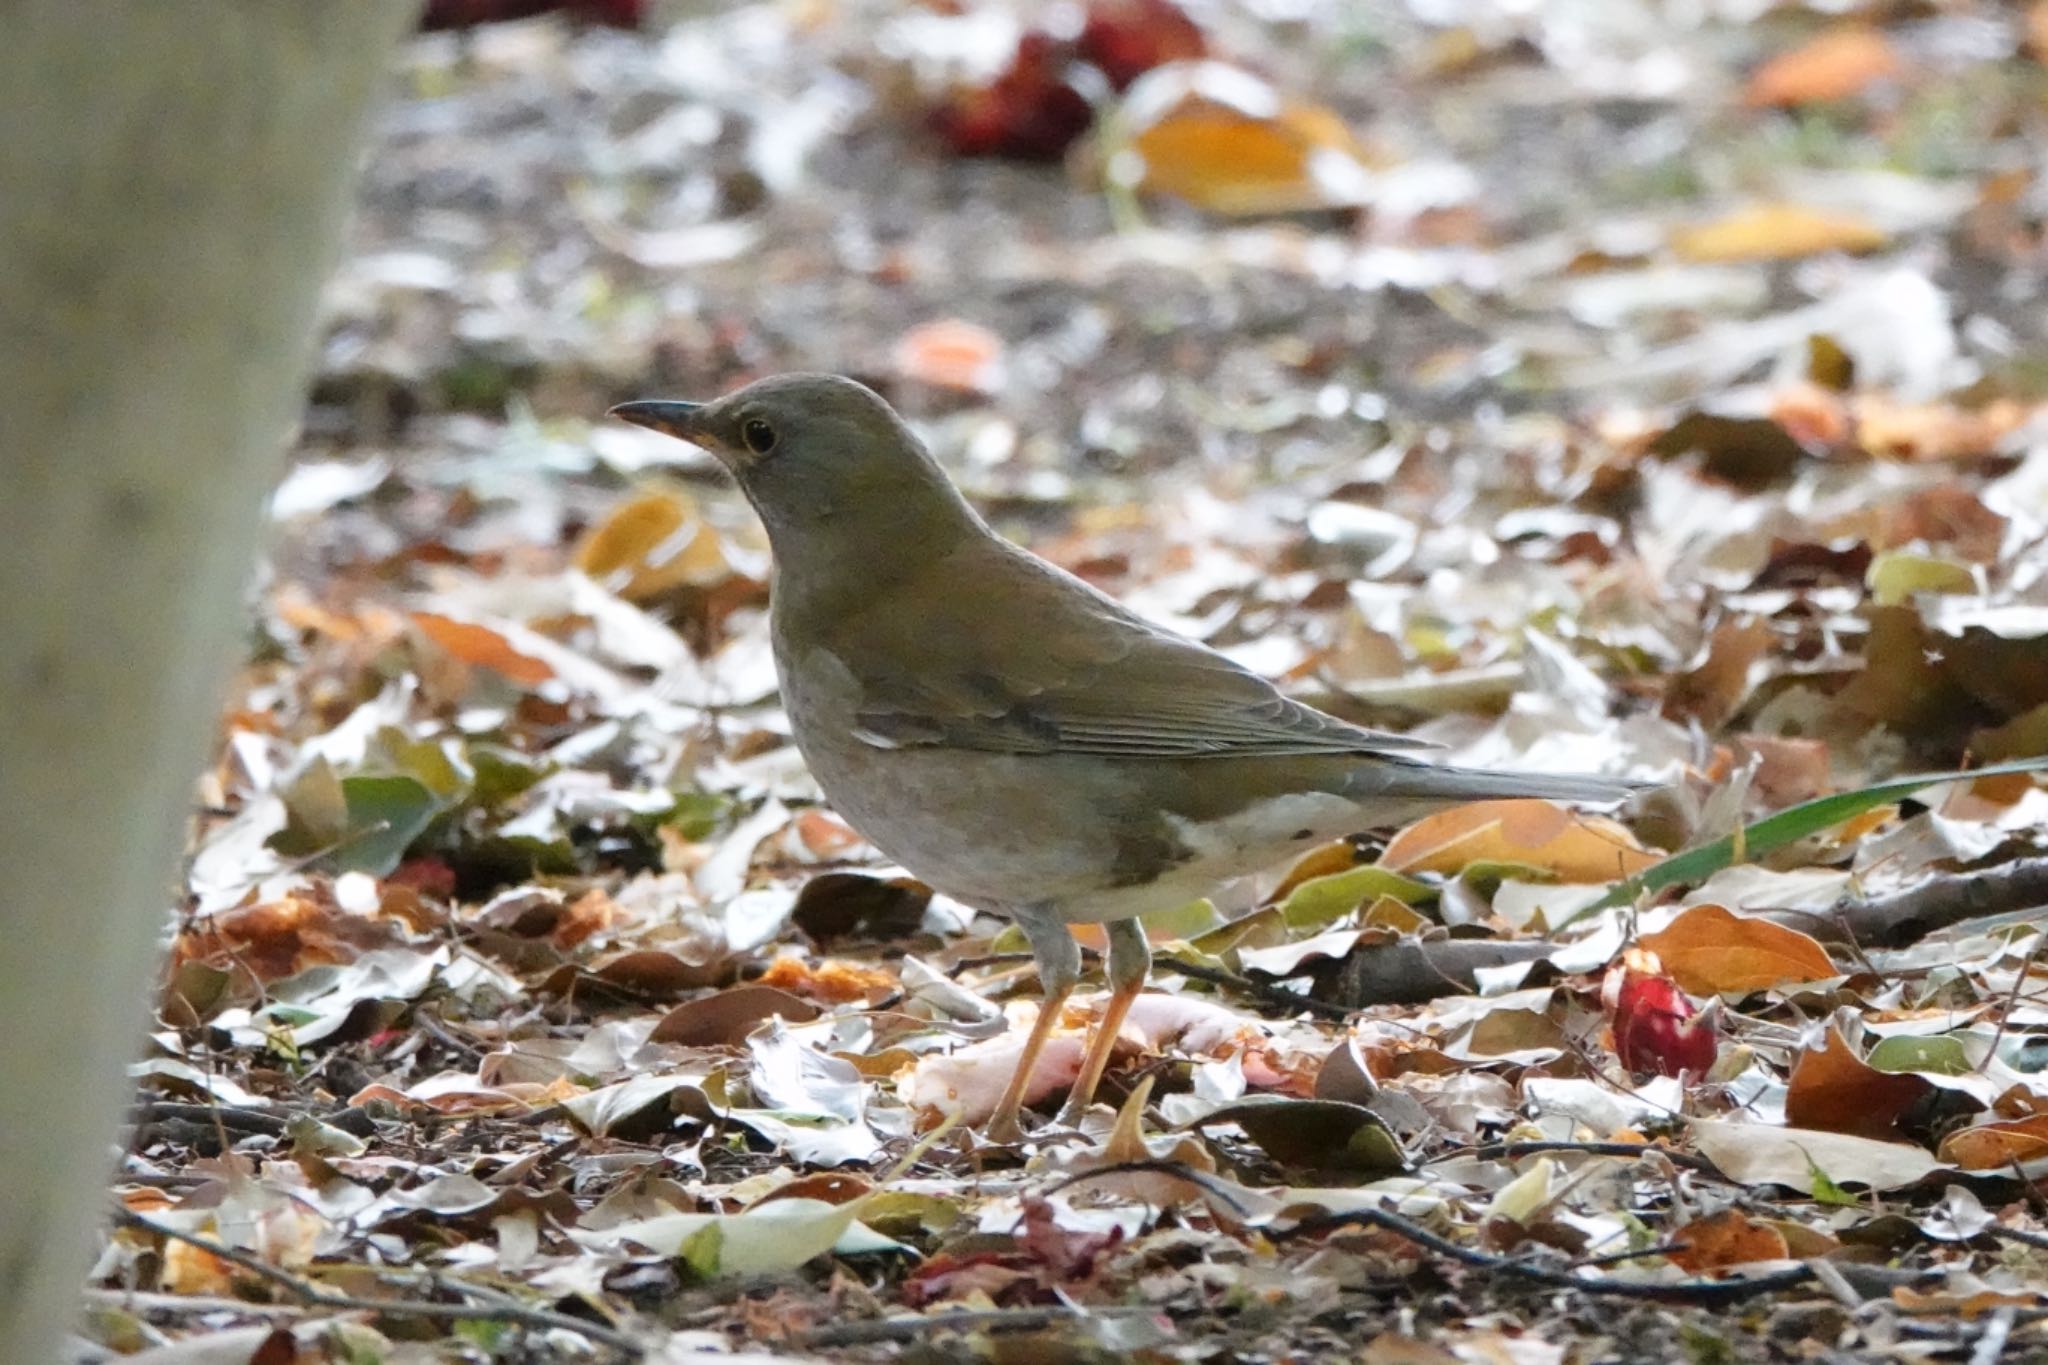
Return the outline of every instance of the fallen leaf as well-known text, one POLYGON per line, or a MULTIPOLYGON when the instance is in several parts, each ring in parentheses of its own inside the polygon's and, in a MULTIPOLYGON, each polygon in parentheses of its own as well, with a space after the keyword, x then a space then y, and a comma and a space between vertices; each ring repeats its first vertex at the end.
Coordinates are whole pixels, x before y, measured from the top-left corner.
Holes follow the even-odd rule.
POLYGON ((1779 1185, 1799 1192, 1813 1191, 1816 1172, 1838 1185, 1855 1185, 1881 1192, 1911 1186, 1937 1172, 1954 1168, 1913 1144, 1880 1141, 1841 1133, 1726 1120, 1698 1119, 1689 1125, 1695 1145, 1725 1177, 1747 1185, 1779 1185))
POLYGON ((585 534, 572 556, 576 569, 630 602, 645 602, 686 586, 703 586, 727 577, 731 570, 718 534, 700 517, 695 500, 682 489, 657 486, 648 488, 620 504, 585 534))
POLYGON ((1765 919, 1737 915, 1719 905, 1701 904, 1689 907, 1663 929, 1641 937, 1640 945, 1655 954, 1679 985, 1696 996, 1752 992, 1789 984, 1828 979, 1842 974, 1816 939, 1765 919))
POLYGON ((1770 1224, 1754 1219, 1737 1209, 1727 1209, 1709 1216, 1689 1221, 1669 1233, 1669 1240, 1680 1245, 1667 1254, 1671 1262, 1696 1275, 1754 1263, 1785 1260, 1789 1254, 1786 1237, 1770 1224))
POLYGON ((1107 153, 1106 170, 1112 180, 1143 192, 1173 196, 1202 209, 1226 215, 1258 215, 1358 205, 1366 201, 1372 181, 1363 153, 1340 118, 1323 107, 1290 102, 1258 76, 1217 62, 1190 62, 1164 66, 1141 79, 1128 93, 1118 123, 1126 138, 1107 153))
POLYGON ((2027 1162, 2048 1155, 2048 1113, 2022 1119, 1989 1123, 1952 1132, 1944 1138, 1938 1150, 1940 1158, 1963 1169, 1984 1171, 2009 1169, 2017 1162, 2027 1162))
POLYGON ((1509 799, 1470 803, 1430 816, 1403 829, 1387 844, 1380 866, 1404 873, 1432 872, 1452 877, 1475 863, 1503 863, 1538 869, 1566 883, 1604 882, 1635 873, 1656 863, 1660 856, 1644 849, 1626 828, 1611 820, 1579 815, 1556 803, 1534 799, 1509 799))
POLYGON ((1789 203, 1768 203, 1744 208, 1712 222, 1673 229, 1668 238, 1670 247, 1680 259, 1696 263, 1787 260, 1834 251, 1866 254, 1886 247, 1890 235, 1865 219, 1846 213, 1824 211, 1789 203))
POLYGON ((553 669, 543 661, 519 652, 503 635, 487 626, 428 612, 413 612, 409 619, 423 636, 448 653, 466 663, 488 668, 524 687, 534 687, 551 680, 555 675, 553 669))
POLYGON ((906 378, 938 388, 983 394, 996 392, 1002 386, 1004 349, 1001 337, 989 329, 954 318, 923 323, 901 336, 893 350, 894 367, 906 378))
POLYGON ((1797 1127, 1823 1129, 1879 1139, 1898 1137, 1897 1124, 1901 1115, 1926 1097, 1933 1086, 1923 1078, 1909 1074, 1877 1070, 1857 1054, 1838 1027, 1830 1025, 1821 1047, 1804 1049, 1792 1065, 1785 1102, 1786 1120, 1797 1127))
POLYGON ((1897 78, 1904 67, 1895 49, 1885 34, 1865 24, 1852 22, 1830 28, 1800 46, 1768 60, 1752 74, 1745 92, 1745 102, 1753 107, 1785 106, 1848 99, 1880 81, 1897 78))

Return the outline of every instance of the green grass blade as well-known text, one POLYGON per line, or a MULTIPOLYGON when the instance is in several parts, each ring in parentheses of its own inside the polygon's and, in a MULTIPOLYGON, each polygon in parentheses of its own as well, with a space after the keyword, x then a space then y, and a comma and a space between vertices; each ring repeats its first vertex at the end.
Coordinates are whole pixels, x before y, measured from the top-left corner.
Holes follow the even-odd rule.
POLYGON ((1640 896, 1682 883, 1696 883, 1737 861, 1751 859, 1804 839, 1883 804, 1912 795, 1926 787, 1959 780, 2048 770, 2048 755, 1964 771, 1919 774, 1804 802, 1752 823, 1740 833, 1671 856, 1616 884, 1605 896, 1556 924, 1559 929, 1581 915, 1631 902, 1640 896))

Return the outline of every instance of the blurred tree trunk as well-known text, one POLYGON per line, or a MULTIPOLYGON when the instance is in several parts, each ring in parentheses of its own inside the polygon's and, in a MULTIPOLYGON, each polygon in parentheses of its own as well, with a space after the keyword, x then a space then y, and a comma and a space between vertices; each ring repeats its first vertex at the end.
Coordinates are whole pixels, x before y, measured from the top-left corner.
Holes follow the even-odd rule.
POLYGON ((389 55, 415 10, 409 0, 301 4, 213 0, 0 0, 0 478, 0 1362, 51 1362, 74 1305, 127 1085, 123 1065, 137 1052, 194 776, 214 739, 218 694, 243 618, 239 596, 301 385, 318 290, 339 240, 368 110, 385 82, 389 55))

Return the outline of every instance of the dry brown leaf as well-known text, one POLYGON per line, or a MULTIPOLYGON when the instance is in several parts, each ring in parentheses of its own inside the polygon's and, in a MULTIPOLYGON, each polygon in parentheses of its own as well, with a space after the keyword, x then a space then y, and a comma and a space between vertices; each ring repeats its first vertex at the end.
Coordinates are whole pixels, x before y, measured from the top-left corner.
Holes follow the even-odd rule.
POLYGON ((820 1014, 817 1004, 772 986, 753 984, 733 987, 678 1005, 666 1013, 649 1034, 649 1041, 687 1046, 738 1045, 756 1028, 771 1017, 793 1022, 807 1022, 820 1014))
POLYGON ((1932 1083, 1916 1075, 1880 1071, 1864 1061, 1837 1028, 1829 1028, 1822 1048, 1803 1051, 1793 1065, 1785 1105, 1787 1121, 1797 1127, 1821 1129, 1880 1139, 1896 1137, 1898 1117, 1927 1094, 1932 1083))
POLYGON ((1819 942, 1806 935, 1764 919, 1740 916, 1719 905, 1703 904, 1688 908, 1662 930, 1642 937, 1641 946, 1655 953, 1675 980, 1689 993, 1701 995, 1756 991, 1784 985, 1826 979, 1841 974, 1819 942))
POLYGON ((1784 1260, 1789 1254, 1785 1236, 1769 1223, 1758 1221, 1733 1208, 1709 1216, 1693 1220, 1672 1231, 1671 1240, 1681 1246, 1669 1253, 1669 1260, 1694 1275, 1757 1262, 1784 1260))
POLYGON ((2048 1113, 2018 1120, 1991 1123, 1952 1132, 1940 1144, 1939 1157, 1966 1170, 2004 1170, 2015 1164, 2048 1156, 2048 1113))
POLYGON ((1671 250, 1681 259, 1699 264, 1793 259, 1833 251, 1864 253, 1879 250, 1888 244, 1889 235, 1871 222, 1854 215, 1824 211, 1788 203, 1768 203, 1748 207, 1711 222, 1673 229, 1668 239, 1671 250))
POLYGON ((1899 77, 1904 67, 1895 48, 1882 32, 1858 22, 1832 27, 1807 42, 1764 63, 1752 74, 1745 92, 1745 102, 1752 107, 1785 106, 1848 99, 1879 82, 1899 77))
POLYGON ((1579 815, 1551 802, 1533 798, 1473 802, 1426 818, 1401 830, 1387 846, 1380 865, 1402 873, 1432 872, 1451 876, 1479 862, 1510 863, 1542 869, 1566 883, 1596 883, 1629 875, 1659 860, 1659 855, 1644 849, 1627 829, 1612 820, 1579 815))

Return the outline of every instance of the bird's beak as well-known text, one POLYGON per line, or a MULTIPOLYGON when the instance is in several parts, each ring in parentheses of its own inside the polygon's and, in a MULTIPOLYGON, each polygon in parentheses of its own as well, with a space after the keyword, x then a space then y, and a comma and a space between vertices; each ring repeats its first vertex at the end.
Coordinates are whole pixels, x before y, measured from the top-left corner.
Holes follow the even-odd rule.
POLYGON ((619 404, 609 409, 608 415, 693 443, 700 442, 697 422, 706 404, 675 400, 642 400, 619 404))

